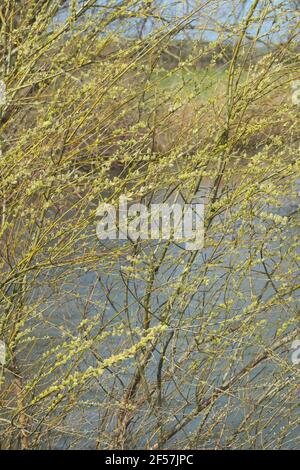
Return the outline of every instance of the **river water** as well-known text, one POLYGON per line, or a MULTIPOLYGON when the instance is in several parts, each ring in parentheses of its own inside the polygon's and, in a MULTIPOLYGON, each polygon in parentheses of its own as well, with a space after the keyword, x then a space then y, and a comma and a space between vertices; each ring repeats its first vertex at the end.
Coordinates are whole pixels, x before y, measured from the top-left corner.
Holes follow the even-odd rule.
MULTIPOLYGON (((274 289, 279 288, 285 273, 291 285, 297 285, 298 265, 290 259, 300 252, 299 246, 289 255, 289 249, 299 238, 299 225, 294 223, 284 231, 285 240, 270 240, 266 249, 270 258, 267 262, 269 269, 277 263, 278 281, 270 282, 261 263, 253 263, 248 273, 244 269, 258 242, 245 231, 243 243, 232 249, 241 222, 236 218, 234 228, 222 241, 223 247, 219 252, 213 247, 205 247, 194 257, 188 283, 182 276, 191 253, 184 252, 181 246, 171 244, 164 259, 155 275, 149 307, 152 316, 151 327, 156 325, 163 319, 169 301, 178 289, 178 279, 187 288, 190 282, 191 290, 187 304, 182 308, 182 292, 173 301, 170 314, 167 318, 167 332, 174 334, 167 355, 167 365, 178 377, 179 387, 168 377, 162 399, 162 413, 167 432, 178 420, 195 409, 195 392, 199 379, 197 369, 193 375, 190 365, 194 361, 203 372, 202 379, 208 379, 202 393, 203 397, 210 395, 212 390, 222 386, 232 375, 251 361, 257 353, 274 341, 279 325, 296 315, 299 307, 299 292, 295 291, 288 305, 278 302, 256 315, 255 320, 249 319, 249 335, 243 329, 242 338, 238 333, 242 322, 248 321, 240 318, 240 313, 253 302, 253 293, 266 304, 274 295, 274 289), (232 334, 223 357, 217 358, 213 345, 206 346, 205 342, 182 363, 184 354, 195 339, 195 335, 205 326, 208 339, 221 330, 225 321, 230 322, 232 334), (205 373, 206 361, 213 355, 213 366, 205 373), (229 313, 216 307, 226 303, 231 305, 229 313), (256 324, 260 325, 257 337, 251 328, 256 324), (231 292, 239 292, 244 295, 234 297, 231 292), (205 271, 206 283, 200 282, 205 271), (213 309, 219 312, 214 316, 210 316, 213 309)), ((130 331, 143 326, 147 287, 149 259, 159 259, 164 251, 165 243, 147 242, 138 251, 128 248, 128 242, 114 242, 111 247, 124 245, 124 255, 119 257, 107 256, 93 269, 84 266, 62 278, 62 286, 49 289, 46 278, 36 296, 44 296, 44 311, 35 333, 39 340, 35 347, 35 358, 49 348, 49 344, 56 345, 82 334, 82 320, 95 321, 89 337, 107 329, 112 333, 100 342, 95 341, 94 350, 79 355, 76 370, 83 372, 91 365, 95 367, 102 361, 130 345, 130 331), (134 263, 138 263, 140 275, 135 278, 134 263), (120 326, 124 329, 119 333, 114 330, 120 326)), ((299 429, 295 423, 300 408, 292 385, 290 395, 284 388, 276 394, 270 394, 266 401, 267 407, 258 404, 262 396, 261 390, 267 383, 276 385, 276 375, 288 384, 297 380, 293 373, 291 361, 291 345, 282 349, 277 359, 258 364, 241 383, 238 393, 221 394, 203 426, 204 439, 190 445, 208 448, 268 448, 280 440, 282 448, 298 448, 299 429), (258 430, 253 423, 247 437, 244 432, 236 436, 240 425, 251 410, 253 422, 257 421, 258 430), (281 440, 280 432, 290 419, 293 423, 290 430, 281 440), (221 422, 216 418, 227 409, 221 422), (212 429, 211 433, 204 433, 210 425, 212 429), (274 413, 278 413, 278 419, 274 419, 274 413), (255 402, 258 410, 253 412, 255 402)), ((65 431, 55 431, 54 448, 94 448, 99 437, 99 423, 104 422, 100 447, 109 446, 109 436, 115 432, 116 418, 104 418, 106 410, 121 398, 136 369, 135 360, 128 359, 114 369, 118 372, 118 379, 110 369, 87 390, 82 391, 80 403, 68 412, 64 421, 65 431)), ((151 436, 154 418, 145 404, 136 413, 137 422, 145 420, 145 426, 133 426, 127 446, 144 448, 152 445, 151 436)), ((200 426, 205 414, 199 413, 184 430, 168 441, 169 448, 180 447, 180 442, 200 426)), ((150 383, 155 383, 160 350, 165 340, 153 352, 145 373, 150 383)), ((286 216, 296 211, 299 201, 291 199, 273 211, 286 216)), ((94 224, 87 231, 87 238, 92 246, 98 246, 99 253, 103 252, 103 243, 97 240, 94 224)), ((292 322, 286 333, 298 326, 292 322)), ((136 342, 139 337, 133 333, 136 342)), ((110 245, 104 242, 105 249, 110 245)), ((61 268, 57 273, 64 274, 61 268)))

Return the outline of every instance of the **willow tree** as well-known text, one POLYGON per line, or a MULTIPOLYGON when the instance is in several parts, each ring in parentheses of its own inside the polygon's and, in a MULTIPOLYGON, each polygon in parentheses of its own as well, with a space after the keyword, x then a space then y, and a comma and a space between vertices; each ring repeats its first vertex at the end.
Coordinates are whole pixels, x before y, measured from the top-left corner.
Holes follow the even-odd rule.
POLYGON ((299 77, 299 14, 289 1, 254 0, 247 2, 213 0, 185 2, 128 0, 124 1, 3 0, 0 9, 1 31, 1 78, 7 93, 1 111, 0 205, 1 209, 0 252, 0 338, 6 345, 6 361, 1 370, 0 409, 1 449, 75 448, 213 448, 297 448, 299 367, 292 357, 294 341, 299 339, 299 106, 292 101, 293 85, 299 77), (183 197, 188 204, 199 193, 205 203, 205 248, 190 251, 171 240, 98 240, 96 233, 98 203, 118 204, 120 196, 150 204, 152 200, 183 197))

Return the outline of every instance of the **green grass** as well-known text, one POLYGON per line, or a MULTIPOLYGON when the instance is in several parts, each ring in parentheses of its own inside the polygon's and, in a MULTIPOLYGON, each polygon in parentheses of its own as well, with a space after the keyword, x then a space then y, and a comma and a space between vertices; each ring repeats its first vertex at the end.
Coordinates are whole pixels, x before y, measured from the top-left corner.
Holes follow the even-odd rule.
POLYGON ((159 90, 173 90, 175 93, 180 91, 185 94, 191 93, 196 94, 205 99, 208 99, 215 94, 217 88, 224 88, 226 81, 226 71, 224 67, 211 67, 197 70, 192 70, 184 69, 167 71, 161 70, 153 75, 153 80, 156 84, 159 90))

